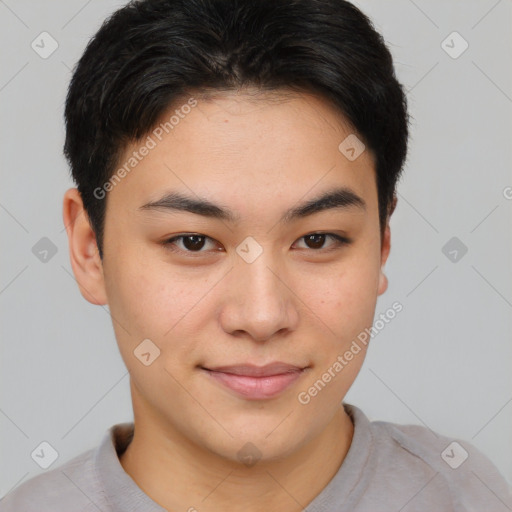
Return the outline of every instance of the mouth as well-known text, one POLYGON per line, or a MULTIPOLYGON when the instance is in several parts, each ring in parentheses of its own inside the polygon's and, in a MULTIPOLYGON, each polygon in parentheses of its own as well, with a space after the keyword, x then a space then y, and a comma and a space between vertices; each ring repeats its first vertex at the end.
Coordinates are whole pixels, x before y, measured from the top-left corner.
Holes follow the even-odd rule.
POLYGON ((237 395, 249 400, 258 400, 269 399, 275 397, 283 392, 299 379, 308 368, 299 366, 292 365, 280 362, 276 362, 263 366, 257 366, 248 364, 213 367, 212 368, 200 367, 206 374, 216 382, 229 389, 237 395))

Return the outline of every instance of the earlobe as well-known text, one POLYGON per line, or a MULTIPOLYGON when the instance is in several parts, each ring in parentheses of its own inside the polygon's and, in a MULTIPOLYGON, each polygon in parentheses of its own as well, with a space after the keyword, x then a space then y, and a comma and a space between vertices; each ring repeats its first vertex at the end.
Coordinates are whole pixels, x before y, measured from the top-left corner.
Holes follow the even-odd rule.
POLYGON ((378 294, 379 295, 383 294, 387 289, 388 287, 388 281, 387 277, 384 273, 384 269, 382 268, 381 268, 379 277, 378 294))
POLYGON ((67 233, 71 266, 81 293, 86 300, 95 305, 106 305, 107 301, 102 263, 97 246, 95 234, 83 205, 81 196, 76 188, 71 188, 64 193, 63 206, 63 220, 67 233))
MULTIPOLYGON (((378 291, 378 295, 382 294, 387 290, 388 286, 388 279, 384 272, 384 267, 389 255, 390 251, 390 242, 391 238, 389 222, 389 213, 387 220, 386 226, 383 237, 381 245, 381 265, 379 278, 378 291)), ((394 211, 396 204, 396 196, 388 211, 391 213, 394 211)))

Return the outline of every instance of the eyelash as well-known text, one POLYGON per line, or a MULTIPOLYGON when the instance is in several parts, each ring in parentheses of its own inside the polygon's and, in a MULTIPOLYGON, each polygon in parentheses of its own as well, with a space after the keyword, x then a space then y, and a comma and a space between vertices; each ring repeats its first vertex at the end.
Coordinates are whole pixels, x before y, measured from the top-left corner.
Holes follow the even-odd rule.
MULTIPOLYGON (((298 240, 302 240, 309 236, 316 235, 325 235, 335 240, 335 244, 329 248, 325 249, 314 249, 306 248, 306 250, 310 250, 315 252, 324 253, 332 251, 351 244, 352 240, 334 233, 324 232, 312 232, 314 233, 309 233, 299 238, 298 240)), ((201 250, 195 251, 177 248, 174 244, 175 241, 186 238, 190 236, 195 236, 207 239, 208 240, 214 240, 207 236, 197 233, 188 233, 186 234, 178 235, 171 238, 167 239, 162 242, 165 248, 173 252, 182 253, 193 255, 199 255, 208 251, 201 250)))

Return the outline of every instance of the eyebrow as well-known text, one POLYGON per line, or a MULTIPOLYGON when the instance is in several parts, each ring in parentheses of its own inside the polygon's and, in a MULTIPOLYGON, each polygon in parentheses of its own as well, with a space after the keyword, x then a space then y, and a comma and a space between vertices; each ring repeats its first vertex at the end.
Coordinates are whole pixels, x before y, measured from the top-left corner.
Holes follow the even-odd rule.
MULTIPOLYGON (((351 210, 355 208, 363 212, 367 211, 365 201, 350 188, 343 187, 329 190, 310 200, 288 210, 282 215, 280 222, 289 223, 295 220, 309 216, 319 212, 335 209, 351 210)), ((184 211, 203 216, 235 223, 239 222, 240 216, 227 208, 213 203, 205 199, 198 199, 175 192, 169 192, 159 199, 144 204, 138 209, 145 211, 150 210, 184 211)))

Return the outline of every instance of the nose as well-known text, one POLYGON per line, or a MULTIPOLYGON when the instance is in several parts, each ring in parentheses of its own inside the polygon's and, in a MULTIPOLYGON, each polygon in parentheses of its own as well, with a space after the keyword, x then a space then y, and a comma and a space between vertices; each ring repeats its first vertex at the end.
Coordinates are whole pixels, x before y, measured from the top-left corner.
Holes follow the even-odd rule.
POLYGON ((299 321, 298 300, 287 281, 285 273, 272 257, 264 251, 255 261, 249 263, 238 257, 233 269, 229 274, 229 281, 226 285, 227 293, 223 294, 223 302, 220 314, 220 322, 225 332, 240 337, 244 335, 260 342, 268 340, 279 334, 283 335, 296 329, 299 321))

